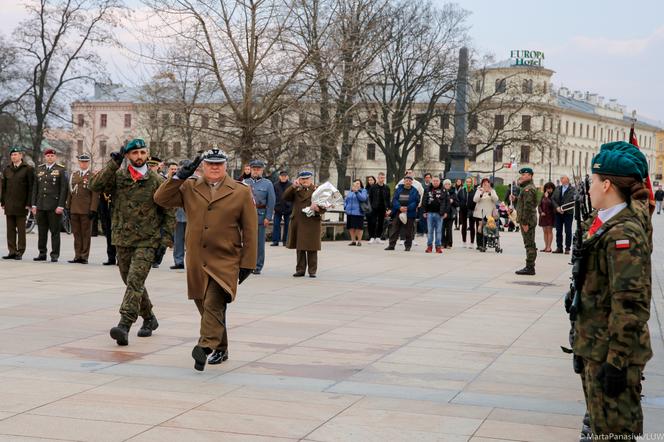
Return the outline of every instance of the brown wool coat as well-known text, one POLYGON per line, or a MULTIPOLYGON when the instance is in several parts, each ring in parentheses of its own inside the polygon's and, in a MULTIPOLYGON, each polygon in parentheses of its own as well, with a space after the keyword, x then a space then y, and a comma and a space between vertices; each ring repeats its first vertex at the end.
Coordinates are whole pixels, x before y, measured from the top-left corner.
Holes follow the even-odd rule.
POLYGON ((312 185, 308 188, 290 186, 283 192, 282 199, 293 203, 288 234, 288 248, 304 251, 316 251, 321 250, 321 218, 320 214, 324 212, 323 210, 312 217, 308 217, 301 210, 311 205, 311 197, 316 187, 312 185))
POLYGON ((212 278, 235 299, 240 268, 255 269, 257 254, 257 215, 250 188, 226 176, 213 197, 209 185, 201 178, 191 178, 184 181, 170 179, 161 185, 154 195, 155 203, 168 208, 183 207, 187 216, 187 227, 185 237, 186 252, 185 263, 189 299, 203 299, 210 278, 212 278))
POLYGON ((88 183, 93 174, 90 170, 86 175, 82 175, 80 171, 72 172, 70 179, 70 191, 68 195, 66 207, 69 209, 72 214, 88 214, 91 212, 96 212, 99 202, 99 193, 91 191, 88 187, 88 183))

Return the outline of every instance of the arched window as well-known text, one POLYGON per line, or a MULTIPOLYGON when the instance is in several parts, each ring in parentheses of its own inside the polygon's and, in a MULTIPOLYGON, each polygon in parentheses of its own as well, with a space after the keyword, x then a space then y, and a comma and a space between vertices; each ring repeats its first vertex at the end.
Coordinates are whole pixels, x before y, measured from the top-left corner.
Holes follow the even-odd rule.
POLYGON ((522 93, 527 94, 532 94, 533 92, 533 80, 529 79, 524 79, 522 83, 522 93))
POLYGON ((504 79, 496 79, 495 84, 495 89, 496 93, 505 93, 506 91, 506 80, 504 79))

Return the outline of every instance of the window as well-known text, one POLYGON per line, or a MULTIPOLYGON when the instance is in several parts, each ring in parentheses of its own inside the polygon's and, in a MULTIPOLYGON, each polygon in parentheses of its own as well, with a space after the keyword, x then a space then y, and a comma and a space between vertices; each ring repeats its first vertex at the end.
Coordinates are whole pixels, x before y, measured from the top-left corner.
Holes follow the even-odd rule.
POLYGON ((85 122, 84 115, 82 114, 78 114, 77 117, 77 124, 79 127, 83 127, 85 122))
POLYGON ((504 127, 504 115, 495 115, 494 118, 494 130, 502 130, 504 127))
POLYGON ((569 121, 566 121, 565 128, 565 135, 569 135, 569 121))
POLYGON ((440 144, 439 149, 439 161, 446 161, 448 156, 449 149, 449 145, 447 144, 440 144))
POLYGON ((560 134, 561 134, 561 126, 562 122, 560 119, 558 122, 557 133, 560 134))
POLYGON ((576 162, 576 152, 574 151, 572 151, 572 161, 571 165, 574 166, 576 162))
POLYGON ((449 129, 450 123, 450 115, 446 113, 445 113, 441 115, 441 119, 440 126, 441 124, 441 129, 445 130, 449 129))
POLYGON ((100 117, 100 127, 104 128, 107 127, 107 114, 101 114, 100 117))
POLYGON ((576 135, 576 122, 573 122, 572 131, 572 136, 575 137, 576 135))
POLYGON ((550 133, 553 133, 554 131, 554 124, 553 117, 550 121, 550 133))
POLYGON ((579 125, 579 137, 583 137, 583 125, 581 122, 579 125))
POLYGON ((477 155, 477 144, 469 144, 468 147, 468 157, 469 161, 476 161, 477 155))
POLYGON ((559 165, 560 165, 561 153, 560 148, 557 148, 556 151, 556 164, 559 165))
POLYGON ((376 147, 374 143, 371 143, 367 144, 367 160, 375 160, 376 147))
POLYGON ((174 125, 177 126, 182 126, 182 115, 178 113, 177 112, 174 116, 174 125))
POLYGON ((590 126, 588 125, 586 125, 586 138, 589 138, 589 132, 590 126))
POLYGON ((495 92, 498 93, 505 93, 506 91, 506 80, 504 79, 496 79, 495 82, 495 92))
POLYGON ((588 152, 585 153, 584 167, 587 171, 589 164, 589 156, 588 152))
POLYGON ((501 145, 497 146, 496 146, 493 152, 494 152, 494 162, 498 163, 502 163, 503 161, 503 146, 501 145))
POLYGON ((482 81, 479 79, 477 79, 475 83, 475 92, 479 93, 481 91, 482 87, 482 81))
POLYGON ((369 117, 368 124, 368 130, 372 132, 374 132, 376 131, 377 123, 377 116, 374 114, 373 114, 369 117))
POLYGON ((307 115, 304 111, 300 111, 298 115, 298 122, 300 127, 305 128, 306 128, 308 123, 307 120, 307 115))
POLYGON ((181 154, 181 142, 173 142, 173 154, 175 157, 179 157, 181 154))
POLYGON ((520 158, 520 162, 523 163, 530 163, 530 146, 521 146, 520 158))
POLYGON ((595 139, 596 139, 596 126, 593 126, 593 133, 592 138, 595 139))
POLYGON ((547 92, 547 83, 545 80, 543 83, 543 88, 542 90, 545 95, 547 92))
POLYGON ((469 130, 477 130, 478 126, 478 118, 476 114, 470 114, 469 117, 469 130))
POLYGON ((565 150, 564 155, 564 165, 567 166, 568 164, 568 152, 569 151, 565 150))
POLYGON ((417 143, 415 147, 415 161, 421 161, 423 157, 423 147, 422 143, 417 143))
POLYGON ((124 114, 124 128, 131 128, 132 122, 132 115, 130 114, 124 114))
POLYGON ((170 114, 168 113, 163 113, 162 116, 162 124, 164 127, 168 127, 170 124, 170 114))
POLYGON ((521 129, 524 131, 530 131, 531 129, 531 116, 525 115, 523 115, 522 118, 521 129))
POLYGON ((600 128, 600 141, 603 141, 604 137, 604 132, 603 128, 600 128))
POLYGON ((100 140, 99 143, 99 154, 100 158, 106 158, 107 148, 107 141, 105 140, 100 140))
POLYGON ((527 94, 532 94, 533 92, 533 80, 524 79, 522 85, 522 93, 527 94))
POLYGON ((207 115, 202 115, 201 120, 201 127, 207 129, 209 126, 209 116, 207 115))
POLYGON ((204 140, 205 141, 201 141, 200 144, 202 150, 207 150, 208 148, 208 142, 204 140))
POLYGON ((150 112, 149 117, 150 124, 151 126, 155 126, 157 122, 157 112, 150 112))
POLYGON ((79 156, 83 154, 83 140, 77 140, 77 153, 79 156))
POLYGON ((226 126, 226 118, 224 114, 220 113, 218 115, 218 127, 221 128, 225 128, 226 126))

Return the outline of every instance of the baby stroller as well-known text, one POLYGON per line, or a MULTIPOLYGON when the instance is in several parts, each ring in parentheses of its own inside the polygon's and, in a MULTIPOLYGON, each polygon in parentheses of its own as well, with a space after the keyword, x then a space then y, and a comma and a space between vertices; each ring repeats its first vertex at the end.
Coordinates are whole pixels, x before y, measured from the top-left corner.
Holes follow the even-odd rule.
POLYGON ((498 224, 493 216, 489 216, 484 218, 482 230, 483 236, 483 243, 480 249, 481 252, 486 252, 487 248, 494 248, 496 253, 502 253, 502 249, 500 246, 500 232, 498 224))
POLYGON ((508 207, 504 204, 506 203, 501 202, 498 208, 498 214, 499 230, 501 231, 505 231, 505 228, 509 226, 510 222, 509 216, 509 212, 508 207))

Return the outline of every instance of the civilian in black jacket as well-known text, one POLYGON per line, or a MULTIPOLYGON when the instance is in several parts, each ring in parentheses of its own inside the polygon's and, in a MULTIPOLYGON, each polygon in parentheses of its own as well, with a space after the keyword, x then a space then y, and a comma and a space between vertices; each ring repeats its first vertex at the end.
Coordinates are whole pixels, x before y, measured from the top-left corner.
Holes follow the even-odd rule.
POLYGON ((271 246, 278 246, 281 240, 286 247, 288 233, 290 216, 292 211, 292 202, 283 200, 282 196, 285 190, 292 185, 287 172, 282 170, 280 171, 278 181, 274 183, 275 197, 275 204, 273 221, 272 240, 271 246), (284 231, 282 240, 281 228, 282 219, 283 219, 284 231))
POLYGON ((385 173, 380 172, 376 183, 371 186, 368 191, 370 203, 372 207, 372 211, 367 217, 368 232, 369 238, 369 243, 383 243, 383 232, 385 215, 391 204, 390 188, 385 183, 385 173))
POLYGON ((561 185, 555 189, 552 196, 552 200, 555 212, 556 239, 557 249, 552 253, 563 253, 563 227, 565 232, 565 253, 569 255, 572 241, 572 225, 574 218, 574 208, 573 203, 575 199, 575 189, 570 184, 568 176, 563 176, 560 181, 561 185))
POLYGON ((654 194, 656 204, 657 214, 660 214, 662 206, 662 202, 664 201, 664 191, 660 185, 657 190, 654 194))
POLYGON ((467 235, 467 230, 470 229, 470 248, 475 240, 475 222, 473 218, 473 212, 475 208, 474 197, 476 189, 474 188, 472 176, 465 179, 465 184, 457 194, 459 209, 459 215, 461 226, 462 241, 465 247, 466 243, 467 235))
POLYGON ((432 178, 431 186, 425 187, 422 205, 424 217, 427 222, 427 231, 428 235, 426 253, 431 253, 433 248, 435 235, 435 245, 436 253, 442 253, 443 229, 443 223, 449 216, 450 209, 449 196, 441 183, 440 178, 437 176, 432 178))
POLYGON ((447 208, 447 215, 443 220, 443 240, 442 244, 443 248, 451 248, 453 244, 453 227, 457 216, 458 200, 456 194, 456 189, 452 185, 450 179, 444 179, 443 185, 448 203, 447 208))

